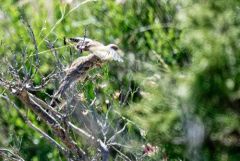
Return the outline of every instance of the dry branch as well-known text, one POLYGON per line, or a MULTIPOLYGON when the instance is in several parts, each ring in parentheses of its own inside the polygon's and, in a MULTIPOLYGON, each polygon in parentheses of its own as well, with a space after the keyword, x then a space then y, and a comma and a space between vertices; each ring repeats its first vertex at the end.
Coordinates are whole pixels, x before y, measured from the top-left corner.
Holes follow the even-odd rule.
MULTIPOLYGON (((94 99, 88 106, 92 113, 87 116, 82 115, 78 115, 80 121, 81 127, 71 122, 70 118, 74 113, 78 104, 81 104, 74 93, 69 100, 64 94, 67 89, 71 88, 72 83, 77 81, 80 79, 84 80, 89 70, 101 66, 103 62, 100 58, 93 54, 89 54, 88 56, 81 57, 76 60, 63 72, 63 65, 58 57, 58 53, 54 48, 54 44, 47 41, 50 49, 57 58, 57 65, 55 70, 47 76, 45 78, 38 70, 34 73, 28 72, 25 64, 26 60, 23 60, 20 69, 18 70, 10 64, 5 64, 10 68, 9 73, 13 79, 12 81, 5 80, 4 75, 0 79, 0 87, 2 87, 10 93, 15 96, 25 105, 25 109, 29 109, 40 119, 42 123, 47 124, 52 131, 53 138, 43 130, 35 125, 13 104, 13 105, 18 111, 28 126, 39 133, 54 146, 58 148, 61 153, 69 160, 79 161, 82 160, 91 160, 91 157, 77 144, 75 139, 82 138, 83 140, 87 140, 88 147, 90 146, 95 148, 96 154, 95 158, 98 160, 109 161, 111 153, 110 155, 111 150, 115 150, 122 158, 129 160, 128 156, 124 154, 121 150, 115 147, 119 147, 123 148, 128 147, 117 142, 119 137, 123 135, 129 121, 120 129, 115 130, 109 122, 109 117, 112 107, 110 106, 105 116, 102 116, 95 111, 94 110, 95 103, 97 99, 97 95, 94 99), (44 91, 46 86, 53 80, 60 82, 60 79, 55 72, 65 73, 65 77, 63 78, 50 103, 49 103, 37 97, 33 92, 44 91), (74 106, 70 113, 63 112, 52 106, 52 103, 56 101, 60 97, 62 97, 64 107, 69 108, 74 106), (39 86, 34 86, 32 79, 36 72, 42 77, 42 81, 39 86), (20 77, 20 72, 23 74, 24 78, 20 77), (73 139, 76 133, 79 137, 73 139), (85 123, 88 121, 91 122, 90 124, 85 123), (89 125, 89 127, 85 126, 89 125)), ((38 55, 36 58, 37 69, 39 67, 38 55)), ((26 59, 26 54, 24 51, 22 59, 26 59)), ((5 97, 6 100, 13 103, 10 99, 5 97)), ((34 63, 30 65, 34 68, 34 63)), ((34 39, 33 43, 37 43, 34 39)), ((32 33, 31 29, 28 30, 32 33)))
POLYGON ((11 161, 26 161, 24 159, 17 154, 10 150, 5 148, 0 148, 0 156, 2 156, 2 157, 7 159, 11 161))

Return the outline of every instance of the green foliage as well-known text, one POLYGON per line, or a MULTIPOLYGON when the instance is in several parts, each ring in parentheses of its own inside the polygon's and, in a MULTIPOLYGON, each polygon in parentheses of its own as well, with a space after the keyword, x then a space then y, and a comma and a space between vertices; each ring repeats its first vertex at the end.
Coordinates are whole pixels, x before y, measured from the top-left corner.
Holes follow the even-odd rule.
MULTIPOLYGON (((197 118, 205 125, 205 138, 200 151, 202 160, 229 160, 234 161, 239 159, 240 120, 239 116, 240 94, 240 49, 239 45, 240 39, 240 2, 233 0, 206 1, 202 0, 195 1, 185 0, 176 1, 172 0, 165 1, 147 0, 128 0, 122 3, 111 0, 90 1, 85 4, 75 1, 68 5, 56 0, 49 2, 43 0, 35 1, 25 1, 3 0, 0 7, 0 34, 2 42, 0 50, 1 56, 12 57, 15 51, 17 55, 16 61, 20 63, 22 53, 27 47, 28 66, 30 71, 30 64, 36 60, 33 41, 29 35, 29 30, 26 26, 26 19, 30 25, 35 35, 40 58, 40 71, 44 74, 48 74, 55 68, 57 61, 49 51, 44 40, 56 41, 55 45, 64 64, 69 64, 74 58, 78 57, 78 53, 68 54, 70 49, 63 46, 63 37, 83 36, 86 28, 86 36, 104 43, 117 43, 124 52, 124 65, 114 64, 107 65, 100 69, 92 71, 92 75, 100 75, 78 87, 83 91, 87 101, 91 101, 97 92, 101 99, 99 104, 102 108, 99 112, 106 112, 105 100, 109 100, 115 105, 114 110, 120 111, 128 119, 133 121, 143 131, 138 131, 135 126, 129 126, 128 130, 131 136, 138 138, 144 137, 144 143, 150 143, 159 147, 159 151, 156 155, 145 158, 148 160, 162 160, 166 157, 170 160, 191 160, 188 155, 188 149, 185 138, 186 132, 185 120, 187 115, 197 118), (80 4, 78 8, 72 9, 80 4)), ((59 160, 59 153, 35 132, 25 125, 24 121, 20 119, 13 107, 7 109, 5 101, 0 101, 0 146, 16 147, 26 160, 59 160)), ((30 118, 37 124, 47 129, 30 113, 30 118)), ((34 79, 36 85, 40 83, 40 76, 36 75, 34 79)), ((55 85, 50 84, 47 92, 51 94, 55 85)), ((46 97, 43 93, 39 97, 46 97)), ((15 101, 22 107, 18 100, 15 101)))

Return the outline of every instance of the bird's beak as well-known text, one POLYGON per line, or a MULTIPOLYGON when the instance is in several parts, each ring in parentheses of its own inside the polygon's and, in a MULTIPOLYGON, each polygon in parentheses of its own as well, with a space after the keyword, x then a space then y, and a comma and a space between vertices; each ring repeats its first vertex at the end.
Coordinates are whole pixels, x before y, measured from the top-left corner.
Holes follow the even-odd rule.
POLYGON ((124 52, 122 50, 118 49, 118 51, 117 51, 120 56, 123 57, 124 57, 124 52))

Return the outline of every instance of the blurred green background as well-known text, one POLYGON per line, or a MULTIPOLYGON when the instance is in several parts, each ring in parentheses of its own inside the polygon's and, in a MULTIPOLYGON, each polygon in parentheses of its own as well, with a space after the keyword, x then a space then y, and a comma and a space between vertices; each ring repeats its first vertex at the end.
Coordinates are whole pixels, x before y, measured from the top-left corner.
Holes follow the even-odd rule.
MULTIPOLYGON (((197 0, 193 1, 189 0, 92 0, 47 0, 0 0, 0 36, 1 44, 0 53, 2 58, 13 57, 13 51, 19 55, 18 61, 20 61, 21 53, 26 50, 28 56, 34 54, 34 46, 23 19, 27 19, 34 32, 40 54, 40 71, 44 74, 50 73, 55 67, 56 61, 52 53, 46 51, 48 49, 44 40, 55 41, 55 47, 63 47, 58 50, 64 64, 70 64, 69 48, 63 46, 63 37, 83 36, 86 30, 87 37, 97 40, 105 44, 116 43, 124 52, 124 64, 112 63, 97 71, 104 76, 96 83, 90 82, 83 88, 88 100, 93 99, 93 94, 90 89, 99 88, 104 84, 104 88, 101 89, 102 100, 109 99, 114 101, 115 109, 128 119, 136 123, 142 130, 141 132, 129 126, 128 136, 143 138, 142 144, 150 143, 159 148, 158 154, 145 158, 145 160, 195 160, 238 161, 240 157, 240 52, 240 1, 236 0, 197 0)), ((7 103, 0 99, 0 147, 6 147, 16 150, 24 159, 33 161, 62 160, 58 151, 50 145, 37 133, 30 129, 18 115, 14 108, 7 108, 7 103)), ((36 84, 41 81, 37 75, 34 79, 36 84)), ((38 124, 36 118, 32 116, 32 121, 38 124)), ((48 91, 52 95, 53 84, 48 91)), ((0 70, 6 70, 2 64, 0 70)), ((29 61, 34 60, 33 56, 29 61)), ((79 56, 75 52, 75 57, 79 56)), ((43 93, 41 97, 46 97, 43 93)))

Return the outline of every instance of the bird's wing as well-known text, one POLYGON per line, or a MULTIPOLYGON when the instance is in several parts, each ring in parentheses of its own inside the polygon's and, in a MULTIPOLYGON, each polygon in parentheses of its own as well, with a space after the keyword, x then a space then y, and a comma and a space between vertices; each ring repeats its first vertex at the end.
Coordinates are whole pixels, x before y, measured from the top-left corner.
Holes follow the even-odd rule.
POLYGON ((110 49, 105 46, 102 47, 94 48, 94 51, 93 48, 91 52, 90 50, 90 52, 100 58, 101 60, 108 61, 115 60, 113 61, 123 62, 123 60, 120 55, 119 52, 116 51, 112 49, 110 49))
POLYGON ((66 69, 65 70, 66 72, 70 72, 71 70, 75 70, 75 66, 76 67, 85 62, 91 57, 92 57, 92 54, 86 56, 82 56, 74 60, 72 64, 66 69))

